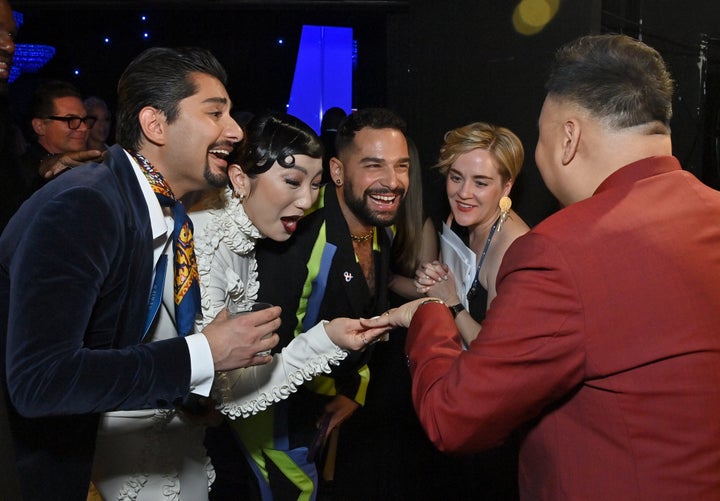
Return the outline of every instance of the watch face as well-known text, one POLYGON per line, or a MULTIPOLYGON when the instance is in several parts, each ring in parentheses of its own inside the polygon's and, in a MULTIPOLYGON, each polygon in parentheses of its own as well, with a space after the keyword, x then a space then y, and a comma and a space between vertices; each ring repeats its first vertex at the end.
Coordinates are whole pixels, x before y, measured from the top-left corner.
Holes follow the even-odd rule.
POLYGON ((459 313, 465 309, 463 304, 459 303, 457 304, 449 307, 453 315, 453 317, 456 317, 458 313, 459 313))

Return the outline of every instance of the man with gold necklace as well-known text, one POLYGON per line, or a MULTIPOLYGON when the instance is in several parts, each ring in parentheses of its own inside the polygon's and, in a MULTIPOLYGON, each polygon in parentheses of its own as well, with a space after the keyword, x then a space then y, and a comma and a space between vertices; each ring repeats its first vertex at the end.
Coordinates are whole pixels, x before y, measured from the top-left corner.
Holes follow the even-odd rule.
MULTIPOLYGON (((295 237, 289 245, 263 241, 257 251, 260 288, 258 299, 283 306, 279 349, 316 320, 344 316, 369 318, 384 312, 388 304, 387 296, 391 239, 388 229, 394 222, 409 185, 409 160, 404 121, 387 109, 362 109, 348 116, 338 127, 337 156, 329 160, 331 184, 324 188, 316 210, 300 221, 295 237), (294 267, 290 274, 283 263, 306 263, 307 274, 294 267)), ((306 454, 294 454, 290 460, 290 453, 310 444, 315 433, 317 417, 323 415, 327 424, 326 437, 364 403, 369 379, 369 371, 366 364, 369 354, 367 349, 363 354, 351 355, 329 377, 321 376, 308 383, 283 406, 275 407, 274 450, 285 446, 288 453, 272 462, 286 477, 301 468, 309 480, 293 487, 298 490, 289 495, 270 482, 275 498, 288 499, 304 493, 313 496, 317 489, 317 473, 313 458, 306 458, 306 454), (278 418, 289 426, 289 433, 279 436, 278 418)), ((341 439, 338 453, 342 457, 343 443, 341 439)))

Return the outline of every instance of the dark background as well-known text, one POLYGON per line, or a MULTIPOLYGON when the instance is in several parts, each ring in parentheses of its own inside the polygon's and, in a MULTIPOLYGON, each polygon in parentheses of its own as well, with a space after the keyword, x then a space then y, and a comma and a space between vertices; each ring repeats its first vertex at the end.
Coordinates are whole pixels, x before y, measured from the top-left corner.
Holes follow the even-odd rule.
POLYGON ((228 89, 238 109, 259 112, 268 109, 284 109, 288 99, 302 24, 352 26, 357 44, 353 107, 387 106, 396 110, 409 122, 409 134, 420 148, 426 185, 426 199, 432 210, 444 201, 444 187, 430 167, 435 161, 445 131, 478 119, 507 126, 517 133, 526 147, 526 164, 513 192, 514 207, 533 226, 558 207, 543 185, 533 159, 546 69, 557 46, 586 33, 623 32, 640 38, 662 52, 676 80, 673 126, 674 152, 686 168, 715 188, 720 182, 718 154, 720 126, 720 3, 713 0, 563 0, 555 17, 537 36, 517 35, 511 21, 516 0, 303 1, 201 0, 111 1, 11 0, 12 7, 26 16, 18 42, 54 45, 58 53, 36 77, 22 77, 13 87, 14 102, 21 106, 25 91, 37 77, 53 76, 75 82, 85 94, 97 94, 114 104, 115 84, 125 65, 144 48, 155 45, 199 45, 212 49, 231 75, 228 89), (102 43, 105 36, 111 37, 111 45, 102 43), (139 21, 142 14, 149 16, 146 22, 139 21))
POLYGON ((212 50, 227 69, 230 77, 229 91, 240 108, 259 111, 266 107, 273 108, 284 107, 288 100, 302 24, 321 24, 354 27, 354 39, 362 40, 363 57, 358 60, 355 85, 357 102, 362 103, 384 101, 385 88, 377 83, 385 81, 385 15, 363 8, 355 8, 345 11, 335 8, 323 8, 303 2, 294 7, 249 7, 203 5, 209 2, 145 2, 146 6, 138 6, 131 2, 105 2, 105 6, 97 6, 95 2, 25 2, 17 0, 12 3, 14 9, 24 14, 24 24, 20 30, 19 42, 47 44, 56 47, 57 53, 39 73, 71 80, 88 93, 95 93, 113 100, 117 79, 129 61, 145 48, 158 45, 165 46, 199 45, 212 50), (81 69, 78 77, 72 72, 77 68, 81 69), (106 36, 112 40, 108 45, 103 41, 106 36), (147 21, 140 21, 141 15, 147 15, 147 21), (143 32, 149 32, 149 38, 143 38, 143 32), (281 46, 277 41, 280 37, 285 41, 281 46))

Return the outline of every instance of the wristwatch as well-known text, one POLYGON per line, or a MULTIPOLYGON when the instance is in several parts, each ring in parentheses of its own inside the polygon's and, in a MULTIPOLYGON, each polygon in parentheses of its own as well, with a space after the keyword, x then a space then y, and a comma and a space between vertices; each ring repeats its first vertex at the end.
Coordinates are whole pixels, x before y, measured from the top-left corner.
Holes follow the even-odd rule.
POLYGON ((453 316, 455 319, 460 312, 465 310, 465 308, 463 304, 462 303, 458 303, 458 304, 452 306, 448 306, 453 316))

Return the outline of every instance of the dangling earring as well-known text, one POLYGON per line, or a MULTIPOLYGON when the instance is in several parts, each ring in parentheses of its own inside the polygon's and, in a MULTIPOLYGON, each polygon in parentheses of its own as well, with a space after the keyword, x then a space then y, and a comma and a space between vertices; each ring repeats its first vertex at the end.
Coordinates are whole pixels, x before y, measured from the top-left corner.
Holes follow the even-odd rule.
POLYGON ((497 230, 498 232, 501 231, 502 226, 506 219, 509 213, 512 203, 511 199, 507 196, 504 196, 499 200, 498 205, 501 211, 501 213, 498 221, 497 230))
POLYGON ((244 201, 245 194, 241 192, 236 192, 234 189, 232 193, 233 198, 237 198, 240 204, 241 203, 244 201))

